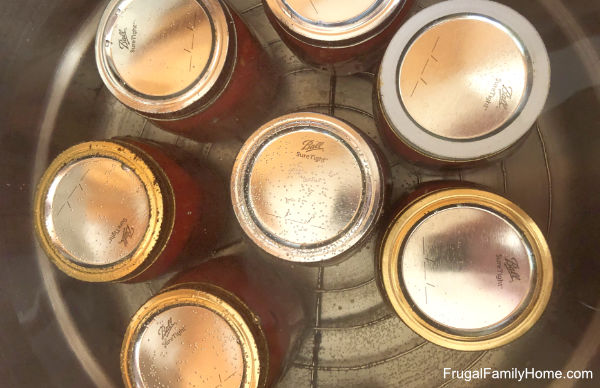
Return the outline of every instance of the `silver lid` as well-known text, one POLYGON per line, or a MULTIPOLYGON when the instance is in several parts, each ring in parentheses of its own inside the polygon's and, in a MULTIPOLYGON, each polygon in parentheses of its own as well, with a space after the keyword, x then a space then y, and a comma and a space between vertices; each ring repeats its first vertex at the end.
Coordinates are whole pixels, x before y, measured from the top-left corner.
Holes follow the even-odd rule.
POLYGON ((328 42, 337 42, 367 36, 380 28, 405 5, 406 0, 355 0, 351 1, 341 0, 266 0, 269 9, 284 26, 298 35, 312 40, 328 42))
POLYGON ((392 40, 384 57, 379 75, 380 97, 384 113, 397 135, 418 151, 435 158, 446 160, 474 160, 495 154, 517 142, 529 129, 543 108, 549 89, 549 61, 544 44, 532 25, 523 17, 508 7, 489 1, 474 1, 454 0, 440 3, 425 9, 406 22, 392 40))
POLYGON ((526 95, 530 77, 528 73, 529 62, 525 52, 514 35, 500 24, 488 18, 470 15, 456 16, 437 22, 419 34, 408 48, 401 62, 399 72, 399 83, 400 97, 409 115, 423 128, 438 136, 451 139, 471 140, 490 134, 503 126, 513 118, 526 95), (436 114, 431 114, 434 106, 436 114))
POLYGON ((308 263, 319 262, 338 256, 353 246, 369 232, 378 218, 383 200, 383 180, 377 158, 368 143, 349 125, 333 117, 312 113, 298 113, 284 116, 265 124, 244 144, 236 160, 232 176, 232 198, 236 215, 243 229, 254 242, 270 254, 285 260, 308 263))
POLYGON ((254 388, 263 386, 268 368, 268 356, 264 353, 266 344, 264 334, 258 325, 258 319, 233 294, 214 286, 189 283, 161 292, 144 304, 132 318, 125 335, 121 356, 121 364, 125 385, 132 388, 158 388, 162 387, 185 388, 191 387, 254 388))
POLYGON ((453 333, 468 336, 481 336, 492 330, 496 331, 505 326, 528 305, 533 288, 536 269, 535 262, 528 244, 514 224, 492 210, 467 204, 447 207, 426 216, 415 224, 412 231, 405 241, 399 264, 403 285, 417 310, 427 319, 453 333))
POLYGON ((96 39, 96 60, 101 77, 109 90, 124 104, 143 113, 156 114, 178 112, 200 100, 208 94, 217 81, 224 68, 230 43, 227 17, 224 8, 218 0, 145 0, 113 0, 107 7, 100 23, 96 39))
POLYGON ((244 359, 238 335, 228 322, 215 312, 207 308, 196 306, 174 306, 162 311, 146 322, 141 331, 133 354, 132 365, 136 387, 209 387, 238 388, 243 385, 244 359))
POLYGON ((118 262, 130 256, 138 247, 148 229, 150 217, 150 207, 148 194, 142 181, 131 169, 119 161, 106 157, 88 157, 73 162, 60 169, 51 183, 45 201, 44 223, 50 240, 62 253, 68 259, 82 266, 107 266, 118 262))

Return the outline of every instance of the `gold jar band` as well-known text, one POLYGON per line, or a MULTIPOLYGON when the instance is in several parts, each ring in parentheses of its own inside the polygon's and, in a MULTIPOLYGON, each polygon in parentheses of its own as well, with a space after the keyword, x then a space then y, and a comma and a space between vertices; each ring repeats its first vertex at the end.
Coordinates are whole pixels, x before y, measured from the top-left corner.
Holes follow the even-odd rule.
POLYGON ((43 250, 55 265, 69 276, 85 281, 96 282, 123 281, 138 275, 153 264, 160 255, 171 234, 174 223, 175 206, 173 190, 165 173, 151 157, 139 148, 125 142, 117 141, 94 141, 76 145, 63 152, 52 162, 43 175, 36 190, 34 201, 34 225, 37 237, 43 250), (148 226, 136 248, 127 256, 115 262, 104 265, 87 265, 74 261, 53 241, 57 237, 51 235, 47 227, 47 220, 52 207, 49 197, 51 187, 61 172, 72 164, 87 158, 104 158, 114 160, 133 172, 142 184, 148 199, 149 217, 148 226))
POLYGON ((384 293, 398 315, 412 330, 429 341, 445 347, 459 350, 472 351, 494 348, 509 343, 527 332, 541 316, 548 302, 551 292, 553 277, 552 261, 548 246, 542 233, 533 220, 521 209, 513 203, 502 197, 482 190, 462 188, 438 190, 415 199, 395 216, 385 234, 380 247, 378 261, 383 289, 384 293), (419 313, 407 294, 399 272, 399 266, 405 242, 419 221, 440 209, 459 204, 468 204, 482 207, 502 216, 515 225, 530 248, 534 263, 535 274, 526 305, 512 316, 507 324, 496 330, 491 330, 481 335, 471 336, 458 333, 427 319, 419 313))

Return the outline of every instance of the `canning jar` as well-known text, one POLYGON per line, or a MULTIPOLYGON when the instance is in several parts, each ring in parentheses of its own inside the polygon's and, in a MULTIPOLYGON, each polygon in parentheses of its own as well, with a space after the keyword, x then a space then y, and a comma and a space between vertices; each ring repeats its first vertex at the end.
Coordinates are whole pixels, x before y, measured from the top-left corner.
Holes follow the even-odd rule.
POLYGON ((374 145, 352 125, 333 117, 316 113, 300 112, 279 117, 265 124, 252 135, 243 146, 236 159, 231 177, 231 192, 234 211, 242 228, 250 239, 260 248, 274 257, 295 263, 316 264, 332 263, 332 259, 346 257, 345 253, 358 245, 370 233, 380 216, 385 198, 386 180, 385 167, 374 145))
POLYGON ((221 0, 113 0, 108 5, 101 19, 95 42, 97 66, 101 77, 109 91, 122 103, 166 130, 200 141, 220 140, 235 136, 245 137, 247 128, 266 114, 269 98, 273 95, 275 76, 270 67, 268 56, 240 18, 221 0))
POLYGON ((452 0, 439 3, 423 10, 408 20, 398 31, 388 46, 378 73, 374 104, 379 129, 392 147, 412 162, 444 167, 463 166, 502 157, 524 137, 542 111, 549 91, 550 69, 548 55, 542 39, 529 21, 512 9, 491 1, 452 0))
POLYGON ((226 210, 222 202, 223 184, 212 171, 196 163, 193 173, 183 168, 167 148, 161 148, 160 144, 132 138, 116 138, 106 141, 95 141, 78 144, 61 153, 49 166, 39 182, 34 198, 34 217, 36 234, 43 250, 59 269, 77 279, 96 282, 145 280, 166 272, 184 250, 207 249, 213 245, 223 228, 222 214, 226 210))
POLYGON ((447 183, 438 183, 422 187, 405 199, 386 230, 381 243, 378 260, 382 292, 402 320, 415 332, 433 343, 453 349, 473 351, 494 348, 510 342, 527 332, 541 316, 549 300, 553 279, 551 255, 543 234, 532 219, 515 204, 505 198, 484 190, 447 183))
POLYGON ((161 291, 142 306, 132 318, 125 335, 121 355, 121 366, 125 386, 129 388, 156 386, 181 387, 245 387, 250 388, 271 386, 280 376, 295 348, 295 343, 303 322, 303 309, 299 299, 289 282, 264 268, 257 269, 256 264, 239 257, 226 257, 210 261, 177 276, 161 291))
POLYGON ((380 59, 390 39, 404 20, 413 0, 362 0, 354 1, 332 0, 263 0, 265 10, 269 19, 281 38, 296 55, 305 62, 315 67, 333 72, 338 75, 347 75, 370 69, 380 59))

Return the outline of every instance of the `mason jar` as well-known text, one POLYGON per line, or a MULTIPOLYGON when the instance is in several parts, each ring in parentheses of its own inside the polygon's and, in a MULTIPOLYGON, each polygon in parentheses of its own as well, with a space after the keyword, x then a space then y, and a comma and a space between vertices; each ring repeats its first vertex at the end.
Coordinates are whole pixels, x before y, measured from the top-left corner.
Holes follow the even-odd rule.
POLYGON ((404 21, 413 0, 360 0, 356 1, 330 0, 263 0, 265 11, 272 25, 289 48, 303 61, 314 67, 332 72, 338 75, 346 75, 368 70, 381 58, 388 43, 398 28, 404 21))
POLYGON ((155 386, 182 387, 244 387, 251 388, 272 386, 281 375, 294 351, 296 342, 303 323, 303 311, 302 304, 289 281, 264 268, 257 270, 255 263, 240 257, 231 257, 214 259, 177 276, 159 293, 144 304, 132 318, 126 332, 121 351, 121 366, 125 387, 132 388, 155 386))
POLYGON ((69 276, 85 281, 98 282, 146 280, 166 272, 185 250, 208 249, 214 245, 224 226, 222 216, 226 208, 222 200, 223 184, 212 171, 197 163, 193 172, 186 170, 160 144, 132 138, 116 138, 111 140, 86 142, 71 147, 57 156, 47 169, 39 182, 34 198, 34 220, 37 237, 42 249, 54 264, 69 276))
POLYGON ((495 348, 506 344, 525 334, 540 318, 550 298, 553 280, 553 271, 551 255, 544 236, 533 220, 514 203, 498 195, 472 186, 468 187, 461 183, 439 182, 424 185, 401 202, 382 238, 378 258, 379 277, 382 294, 405 324, 425 339, 438 345, 458 350, 473 351, 495 348))
POLYGON ((95 45, 97 66, 101 77, 109 91, 124 105, 151 120, 161 128, 199 141, 210 141, 246 136, 246 129, 265 115, 269 100, 273 95, 277 77, 271 69, 268 56, 237 14, 220 0, 113 0, 108 5, 99 24, 95 45))
POLYGON ((344 258, 370 234, 379 218, 386 198, 387 178, 385 165, 374 145, 352 125, 331 116, 316 113, 300 112, 279 117, 265 124, 254 133, 241 148, 234 165, 231 180, 231 193, 234 212, 244 232, 254 244, 270 255, 289 262, 308 264, 330 264, 344 258))
POLYGON ((452 0, 438 3, 421 11, 407 21, 398 31, 388 46, 379 70, 374 98, 374 107, 378 128, 389 145, 411 162, 437 167, 457 167, 466 166, 503 157, 523 139, 542 111, 548 94, 550 82, 550 68, 548 55, 541 37, 529 21, 512 9, 493 1, 473 0, 452 0))

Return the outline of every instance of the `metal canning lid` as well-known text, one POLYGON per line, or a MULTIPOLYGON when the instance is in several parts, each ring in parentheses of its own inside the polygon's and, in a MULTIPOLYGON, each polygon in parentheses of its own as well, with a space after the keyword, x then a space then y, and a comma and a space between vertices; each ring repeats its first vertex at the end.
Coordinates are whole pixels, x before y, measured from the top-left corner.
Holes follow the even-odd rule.
POLYGON ((371 230, 378 218, 382 208, 384 183, 378 157, 364 138, 350 125, 333 117, 320 114, 303 112, 283 116, 265 124, 247 140, 237 157, 232 173, 231 192, 234 211, 245 233, 261 248, 272 255, 285 260, 304 263, 318 263, 338 256, 355 245, 371 230))
POLYGON ((237 297, 220 288, 206 284, 194 284, 190 283, 168 289, 146 302, 133 317, 127 329, 121 351, 121 368, 126 388, 170 387, 177 388, 198 387, 249 388, 264 387, 268 366, 268 357, 266 340, 257 318, 237 297))
POLYGON ((524 334, 538 319, 545 308, 551 292, 553 273, 550 253, 542 233, 530 217, 513 203, 502 197, 485 191, 473 189, 444 189, 418 198, 395 216, 382 242, 380 261, 382 282, 387 297, 402 320, 422 337, 441 346, 461 350, 481 350, 501 346, 524 334))
POLYGON ((310 40, 326 42, 339 42, 368 37, 387 25, 390 19, 404 7, 406 0, 356 0, 352 1, 338 0, 266 0, 266 4, 281 24, 294 33, 310 40))
POLYGON ((100 22, 96 38, 96 59, 99 72, 106 86, 122 103, 140 112, 150 114, 166 114, 180 111, 211 96, 211 91, 224 71, 229 49, 232 44, 228 24, 230 16, 218 0, 153 0, 149 1, 135 0, 112 0, 107 7, 100 22))
POLYGON ((417 152, 435 159, 451 161, 466 161, 482 159, 496 154, 516 143, 531 127, 543 109, 549 91, 550 69, 548 55, 542 39, 529 21, 512 9, 491 1, 452 0, 439 3, 420 12, 406 22, 394 36, 384 56, 378 78, 380 106, 389 125, 398 137, 417 152))
POLYGON ((144 270, 154 262, 161 250, 160 246, 170 234, 174 220, 173 215, 174 204, 170 185, 160 169, 150 160, 122 144, 101 141, 78 144, 64 151, 52 162, 41 179, 35 194, 34 214, 36 230, 41 246, 49 257, 62 271, 75 278, 88 281, 107 281, 124 280, 144 270))

